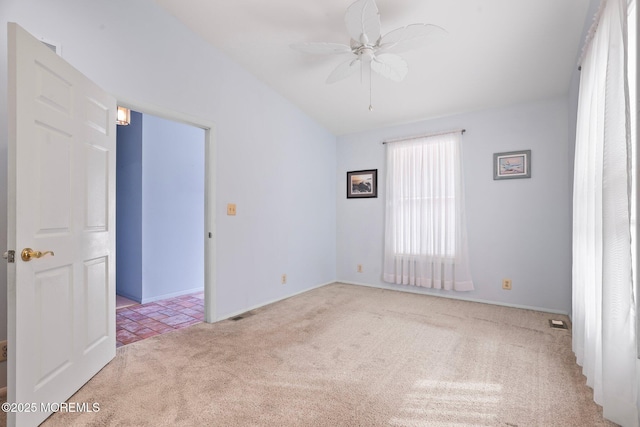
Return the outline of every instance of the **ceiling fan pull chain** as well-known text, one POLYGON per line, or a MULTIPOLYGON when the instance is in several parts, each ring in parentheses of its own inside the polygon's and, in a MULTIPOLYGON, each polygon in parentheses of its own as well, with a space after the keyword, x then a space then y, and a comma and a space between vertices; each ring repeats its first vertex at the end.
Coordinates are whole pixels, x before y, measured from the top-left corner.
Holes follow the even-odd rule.
POLYGON ((369 82, 370 96, 370 100, 369 111, 373 111, 372 100, 372 76, 371 63, 369 63, 369 82))

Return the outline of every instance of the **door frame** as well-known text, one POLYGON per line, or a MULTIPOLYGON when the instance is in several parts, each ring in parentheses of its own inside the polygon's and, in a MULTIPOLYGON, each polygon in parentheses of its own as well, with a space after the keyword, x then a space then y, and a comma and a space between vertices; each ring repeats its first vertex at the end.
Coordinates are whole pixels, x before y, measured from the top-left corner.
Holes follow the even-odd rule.
MULTIPOLYGON (((217 320, 216 313, 216 239, 215 218, 216 196, 215 190, 216 186, 216 153, 215 134, 216 127, 215 123, 199 117, 192 116, 150 104, 138 102, 123 96, 113 95, 117 101, 117 105, 145 114, 153 115, 161 118, 203 129, 205 134, 204 138, 205 150, 204 159, 205 163, 204 168, 205 181, 204 186, 204 204, 205 208, 204 221, 204 304, 205 323, 212 323, 217 320)), ((118 267, 116 263, 116 271, 118 267)))

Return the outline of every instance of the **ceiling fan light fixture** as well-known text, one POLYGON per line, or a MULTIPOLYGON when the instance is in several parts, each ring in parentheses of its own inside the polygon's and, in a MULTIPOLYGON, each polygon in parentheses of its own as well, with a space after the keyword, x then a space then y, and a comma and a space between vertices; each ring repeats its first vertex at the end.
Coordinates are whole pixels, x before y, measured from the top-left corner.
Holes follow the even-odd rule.
POLYGON ((371 62, 375 56, 373 47, 365 46, 359 50, 359 55, 360 59, 366 62, 371 62))

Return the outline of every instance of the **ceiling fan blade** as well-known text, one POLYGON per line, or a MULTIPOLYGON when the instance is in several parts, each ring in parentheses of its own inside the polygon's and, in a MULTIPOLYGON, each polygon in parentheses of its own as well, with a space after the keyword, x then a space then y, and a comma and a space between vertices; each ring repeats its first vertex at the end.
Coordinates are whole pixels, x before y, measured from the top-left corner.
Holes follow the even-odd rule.
POLYGON ((336 67, 327 79, 326 83, 330 84, 338 81, 343 79, 347 77, 353 73, 358 69, 361 62, 359 58, 355 58, 342 63, 336 67))
POLYGON ((403 80, 408 72, 408 65, 400 56, 393 54, 385 53, 387 54, 380 54, 375 56, 371 62, 371 69, 383 77, 398 82, 403 80))
POLYGON ((400 53, 426 46, 431 40, 435 40, 439 36, 443 36, 448 32, 439 26, 428 24, 413 24, 405 27, 401 27, 386 34, 381 38, 377 52, 387 52, 400 53))
POLYGON ((353 53, 350 47, 346 45, 335 43, 316 43, 310 42, 308 43, 299 43, 291 44, 290 47, 295 50, 305 53, 312 54, 336 54, 353 53))
POLYGON ((348 32, 352 39, 363 44, 375 44, 380 37, 380 19, 378 9, 374 0, 358 0, 349 6, 345 15, 345 21, 348 32))

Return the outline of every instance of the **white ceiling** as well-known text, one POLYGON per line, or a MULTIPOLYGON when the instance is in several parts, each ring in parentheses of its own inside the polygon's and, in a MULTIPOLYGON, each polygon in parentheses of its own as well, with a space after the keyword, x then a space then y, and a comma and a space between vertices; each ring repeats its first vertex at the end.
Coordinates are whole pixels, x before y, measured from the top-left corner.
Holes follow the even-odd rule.
POLYGON ((582 43, 581 36, 590 0, 377 0, 383 33, 413 23, 435 24, 447 30, 448 35, 433 41, 427 48, 402 54, 409 65, 409 72, 404 81, 396 83, 374 75, 372 85, 374 111, 369 111, 369 87, 361 82, 359 73, 331 85, 324 83, 329 74, 345 58, 337 56, 309 56, 293 50, 288 45, 300 42, 331 42, 349 44, 349 38, 344 22, 344 13, 353 0, 247 0, 225 1, 199 0, 154 0, 162 7, 210 43, 218 48, 335 134, 339 135, 459 113, 509 105, 567 94, 572 73, 575 69, 582 43))

